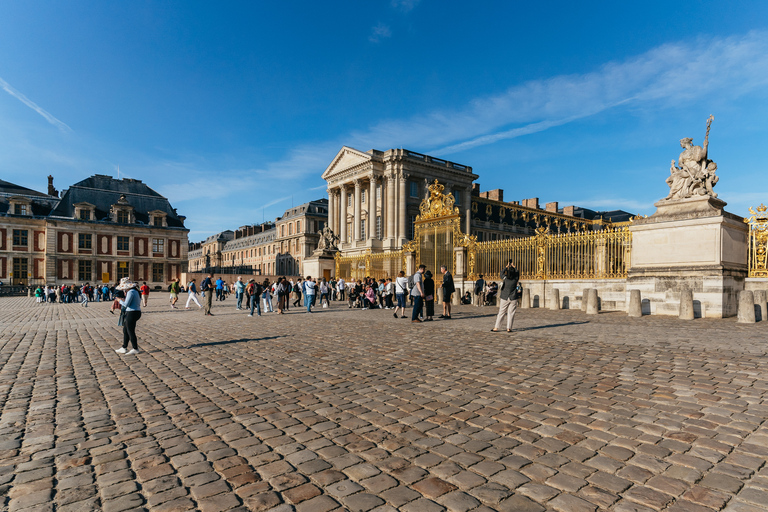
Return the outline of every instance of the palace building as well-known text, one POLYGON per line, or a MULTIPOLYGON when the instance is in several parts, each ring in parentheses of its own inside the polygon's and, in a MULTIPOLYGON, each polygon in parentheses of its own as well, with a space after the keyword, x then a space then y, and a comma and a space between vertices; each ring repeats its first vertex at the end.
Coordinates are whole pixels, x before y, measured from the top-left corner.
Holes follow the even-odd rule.
POLYGON ((303 262, 317 247, 320 237, 319 233, 326 225, 328 217, 328 200, 320 199, 289 208, 283 215, 274 221, 258 225, 243 226, 234 231, 229 230, 219 233, 189 247, 189 272, 237 273, 267 275, 303 275, 303 262))
POLYGON ((482 192, 471 167, 405 149, 371 150, 364 152, 344 146, 321 176, 327 181, 329 204, 329 226, 340 238, 339 249, 343 255, 396 251, 414 237, 414 227, 421 202, 428 193, 428 186, 436 180, 445 187, 445 193, 452 193, 461 217, 461 228, 464 233, 476 235, 478 241, 503 239, 532 236, 536 228, 544 226, 555 232, 591 229, 595 226, 628 221, 632 214, 622 211, 599 212, 574 206, 559 207, 558 202, 549 202, 541 209, 537 198, 506 202, 500 189, 482 192))
POLYGON ((129 179, 116 179, 106 175, 94 175, 69 187, 60 196, 53 186, 53 176, 48 176, 48 193, 43 193, 0 180, 0 280, 7 280, 11 284, 67 284, 89 282, 113 283, 124 277, 146 282, 152 287, 165 287, 171 280, 180 276, 187 256, 188 230, 184 225, 184 217, 178 214, 167 199, 139 180, 129 179))

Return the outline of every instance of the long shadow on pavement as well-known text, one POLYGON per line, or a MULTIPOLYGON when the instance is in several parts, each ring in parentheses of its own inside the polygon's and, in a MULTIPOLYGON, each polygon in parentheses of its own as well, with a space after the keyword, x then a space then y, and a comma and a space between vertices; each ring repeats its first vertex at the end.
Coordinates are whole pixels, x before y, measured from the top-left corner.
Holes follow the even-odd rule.
POLYGON ((549 328, 586 324, 591 323, 588 321, 581 321, 579 322, 570 322, 558 324, 552 324, 520 328, 513 329, 514 332, 520 332, 534 330, 549 328))
POLYGON ((228 344, 244 342, 255 341, 262 341, 275 339, 280 338, 286 336, 268 336, 270 337, 256 338, 247 338, 232 340, 228 340, 212 342, 200 343, 195 344, 187 346, 181 348, 192 348, 206 346, 212 346, 228 344))

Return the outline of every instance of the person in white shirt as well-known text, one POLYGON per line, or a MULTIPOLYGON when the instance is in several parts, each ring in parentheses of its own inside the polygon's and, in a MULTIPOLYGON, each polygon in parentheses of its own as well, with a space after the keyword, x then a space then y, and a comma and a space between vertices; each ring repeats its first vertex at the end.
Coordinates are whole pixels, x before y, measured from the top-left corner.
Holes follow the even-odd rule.
POLYGON ((397 301, 397 305, 394 312, 394 317, 398 319, 398 310, 400 310, 400 318, 406 318, 405 313, 406 296, 408 292, 407 279, 404 271, 400 271, 395 281, 395 293, 397 301))
POLYGON ((345 300, 346 296, 346 287, 345 289, 346 284, 345 280, 343 278, 339 278, 338 283, 337 281, 338 296, 338 300, 343 301, 345 300))

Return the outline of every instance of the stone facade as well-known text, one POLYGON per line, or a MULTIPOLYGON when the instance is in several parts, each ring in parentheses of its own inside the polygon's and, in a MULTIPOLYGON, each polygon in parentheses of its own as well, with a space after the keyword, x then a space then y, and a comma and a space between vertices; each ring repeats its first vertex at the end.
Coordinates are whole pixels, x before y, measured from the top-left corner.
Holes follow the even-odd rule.
POLYGON ((59 197, 49 176, 49 193, 45 194, 0 180, 0 279, 13 284, 51 284, 115 282, 123 276, 146 282, 152 287, 165 287, 173 278, 180 277, 187 255, 188 239, 183 216, 178 215, 165 198, 140 181, 128 179, 117 180, 109 176, 96 175, 73 185, 59 197))
POLYGON ((303 263, 313 252, 317 246, 320 236, 319 232, 326 226, 328 215, 328 202, 323 198, 290 208, 279 218, 272 222, 250 226, 244 226, 235 231, 228 230, 209 237, 204 241, 190 246, 188 272, 203 272, 207 270, 218 272, 246 273, 250 272, 261 275, 304 275, 303 263))

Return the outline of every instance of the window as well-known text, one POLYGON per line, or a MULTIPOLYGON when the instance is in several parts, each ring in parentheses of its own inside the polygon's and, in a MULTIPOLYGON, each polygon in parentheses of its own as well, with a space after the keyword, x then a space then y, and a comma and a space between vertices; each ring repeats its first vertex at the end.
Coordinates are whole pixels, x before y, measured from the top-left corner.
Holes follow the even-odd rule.
POLYGON ((92 281, 92 262, 89 260, 80 260, 78 263, 78 280, 83 282, 92 281))
POLYGON ((414 198, 418 198, 418 185, 417 183, 412 181, 411 183, 410 181, 410 197, 414 198))
POLYGON ((297 234, 301 232, 301 221, 296 221, 296 232, 297 234))
POLYGON ((25 283, 28 276, 28 260, 25 258, 13 258, 13 276, 14 280, 18 283, 25 283))
POLYGON ((382 239, 382 217, 377 215, 376 220, 376 238, 378 239, 382 239))
POLYGON ((91 214, 90 210, 84 209, 80 209, 79 214, 79 219, 87 221, 91 220, 91 214))
POLYGON ((367 190, 363 189, 361 191, 361 202, 364 203, 366 202, 366 191, 367 190))
POLYGON ((323 230, 325 226, 325 222, 323 221, 318 221, 317 226, 318 224, 318 229, 317 231, 319 232, 323 230))
POLYGON ((28 246, 28 230, 19 230, 13 229, 13 246, 28 246))
POLYGON ((412 240, 414 238, 415 234, 415 227, 416 215, 410 215, 409 217, 408 232, 408 238, 412 240))
POLYGON ((347 207, 350 208, 352 207, 352 195, 348 195, 347 198, 347 207))
POLYGON ((15 204, 14 207, 14 214, 17 215, 27 215, 27 205, 23 204, 15 204))
POLYGON ((454 203, 457 207, 461 205, 461 191, 457 189, 454 189, 453 192, 454 199, 454 203))
POLYGON ((365 231, 366 223, 364 219, 361 219, 360 222, 360 237, 363 241, 366 237, 366 233, 365 231))
POLYGON ((152 249, 153 253, 159 254, 163 254, 164 252, 164 239, 153 239, 152 244, 152 249))
POLYGON ((117 262, 117 270, 116 277, 118 281, 125 277, 129 277, 129 266, 128 262, 117 262))
POLYGON ((381 200, 382 187, 381 185, 377 185, 376 188, 376 198, 377 200, 381 200))
POLYGON ((289 224, 289 235, 293 235, 293 226, 294 228, 293 224, 289 224))
POLYGON ((152 281, 157 282, 164 282, 164 263, 152 263, 152 281))
POLYGON ((129 212, 124 210, 119 210, 117 213, 117 222, 123 224, 128 224, 129 222, 129 212))
POLYGON ((126 236, 117 236, 117 250, 120 251, 129 251, 129 241, 130 237, 126 236))
POLYGON ((153 217, 153 226, 158 227, 162 227, 163 225, 163 217, 158 215, 153 217))
POLYGON ((82 233, 78 235, 78 245, 79 249, 92 249, 92 234, 82 234, 82 233))

